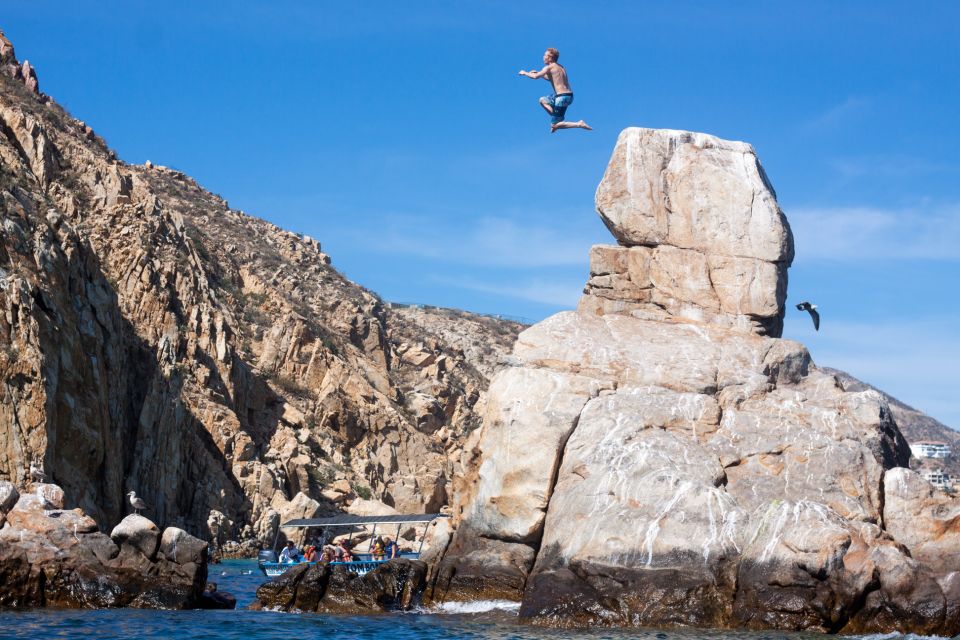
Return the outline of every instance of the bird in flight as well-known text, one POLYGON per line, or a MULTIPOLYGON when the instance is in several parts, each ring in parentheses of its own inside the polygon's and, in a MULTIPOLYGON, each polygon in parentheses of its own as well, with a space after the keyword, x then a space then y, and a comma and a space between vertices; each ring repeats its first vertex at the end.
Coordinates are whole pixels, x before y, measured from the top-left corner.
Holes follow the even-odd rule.
POLYGON ((819 331, 820 320, 820 316, 816 309, 818 306, 807 301, 804 301, 796 305, 797 310, 807 311, 811 317, 816 331, 819 331))

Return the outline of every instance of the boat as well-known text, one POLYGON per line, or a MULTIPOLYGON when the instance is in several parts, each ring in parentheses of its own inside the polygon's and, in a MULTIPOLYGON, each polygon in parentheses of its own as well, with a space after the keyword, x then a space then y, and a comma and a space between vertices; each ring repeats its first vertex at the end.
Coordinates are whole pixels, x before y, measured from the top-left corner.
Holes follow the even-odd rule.
MULTIPOLYGON (((320 528, 319 546, 335 538, 331 530, 347 528, 351 529, 347 540, 352 540, 355 528, 372 526, 369 551, 365 553, 353 550, 354 561, 348 562, 336 561, 328 563, 331 567, 342 566, 359 575, 364 575, 389 560, 373 559, 372 548, 377 535, 377 528, 397 527, 394 539, 399 542, 401 532, 404 525, 429 524, 435 520, 450 517, 444 514, 419 514, 372 516, 356 516, 348 514, 341 514, 333 517, 294 519, 280 525, 272 550, 261 550, 258 555, 258 566, 266 577, 276 577, 293 567, 304 563, 278 562, 277 545, 279 541, 280 529, 291 528, 320 528)), ((419 559, 426 535, 426 530, 420 540, 417 551, 401 550, 397 558, 419 559)))

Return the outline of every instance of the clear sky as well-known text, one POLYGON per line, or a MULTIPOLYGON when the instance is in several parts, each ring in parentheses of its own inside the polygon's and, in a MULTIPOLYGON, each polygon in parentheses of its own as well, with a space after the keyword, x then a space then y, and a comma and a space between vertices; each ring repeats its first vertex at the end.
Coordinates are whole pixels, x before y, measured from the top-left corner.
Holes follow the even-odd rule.
POLYGON ((593 195, 620 129, 635 126, 697 130, 754 144, 796 234, 797 258, 790 272, 789 303, 809 299, 820 305, 824 324, 815 335, 806 315, 789 307, 785 336, 807 343, 817 363, 843 369, 960 429, 960 3, 952 2, 530 2, 113 2, 34 0, 5 6, 0 24, 23 58, 37 66, 42 90, 96 129, 126 162, 156 162, 182 169, 238 208, 319 240, 341 272, 390 300, 434 304, 537 320, 575 305, 587 276, 589 245, 613 241, 593 210, 593 195), (550 133, 536 98, 548 92, 548 83, 517 77, 517 70, 539 67, 546 46, 558 47, 577 96, 568 116, 586 119, 596 130, 550 133))

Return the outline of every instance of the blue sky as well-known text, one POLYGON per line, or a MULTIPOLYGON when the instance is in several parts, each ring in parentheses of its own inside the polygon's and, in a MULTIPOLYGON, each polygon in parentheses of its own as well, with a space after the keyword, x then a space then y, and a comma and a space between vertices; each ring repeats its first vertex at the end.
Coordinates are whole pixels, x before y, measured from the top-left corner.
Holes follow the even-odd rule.
POLYGON ((182 169, 238 208, 319 240, 342 272, 390 300, 427 303, 538 320, 575 305, 586 276, 589 245, 613 241, 593 210, 593 195, 620 129, 631 126, 689 129, 753 143, 796 234, 797 258, 790 272, 790 303, 809 298, 821 305, 822 331, 815 335, 805 314, 789 309, 785 336, 807 343, 817 363, 844 369, 960 429, 960 108, 960 4, 948 2, 686 2, 654 3, 235 2, 225 11, 211 3, 36 1, 5 7, 0 24, 23 57, 37 66, 42 89, 100 132, 127 162, 152 161, 182 169), (559 47, 577 97, 568 115, 588 120, 595 132, 564 131, 552 136, 536 102, 548 83, 517 77, 518 69, 538 66, 545 46, 559 47))

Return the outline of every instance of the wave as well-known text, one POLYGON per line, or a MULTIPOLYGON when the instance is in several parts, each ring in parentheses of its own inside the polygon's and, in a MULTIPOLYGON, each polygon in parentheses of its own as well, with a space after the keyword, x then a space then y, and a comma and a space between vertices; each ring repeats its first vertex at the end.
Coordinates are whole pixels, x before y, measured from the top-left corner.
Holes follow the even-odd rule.
POLYGON ((447 602, 433 606, 426 612, 437 614, 472 614, 483 613, 496 610, 515 612, 519 610, 520 604, 521 603, 507 600, 478 600, 480 601, 460 602, 447 602))
POLYGON ((851 636, 859 640, 950 640, 949 637, 932 635, 928 636, 910 633, 904 634, 896 632, 890 632, 888 633, 880 633, 851 636))

